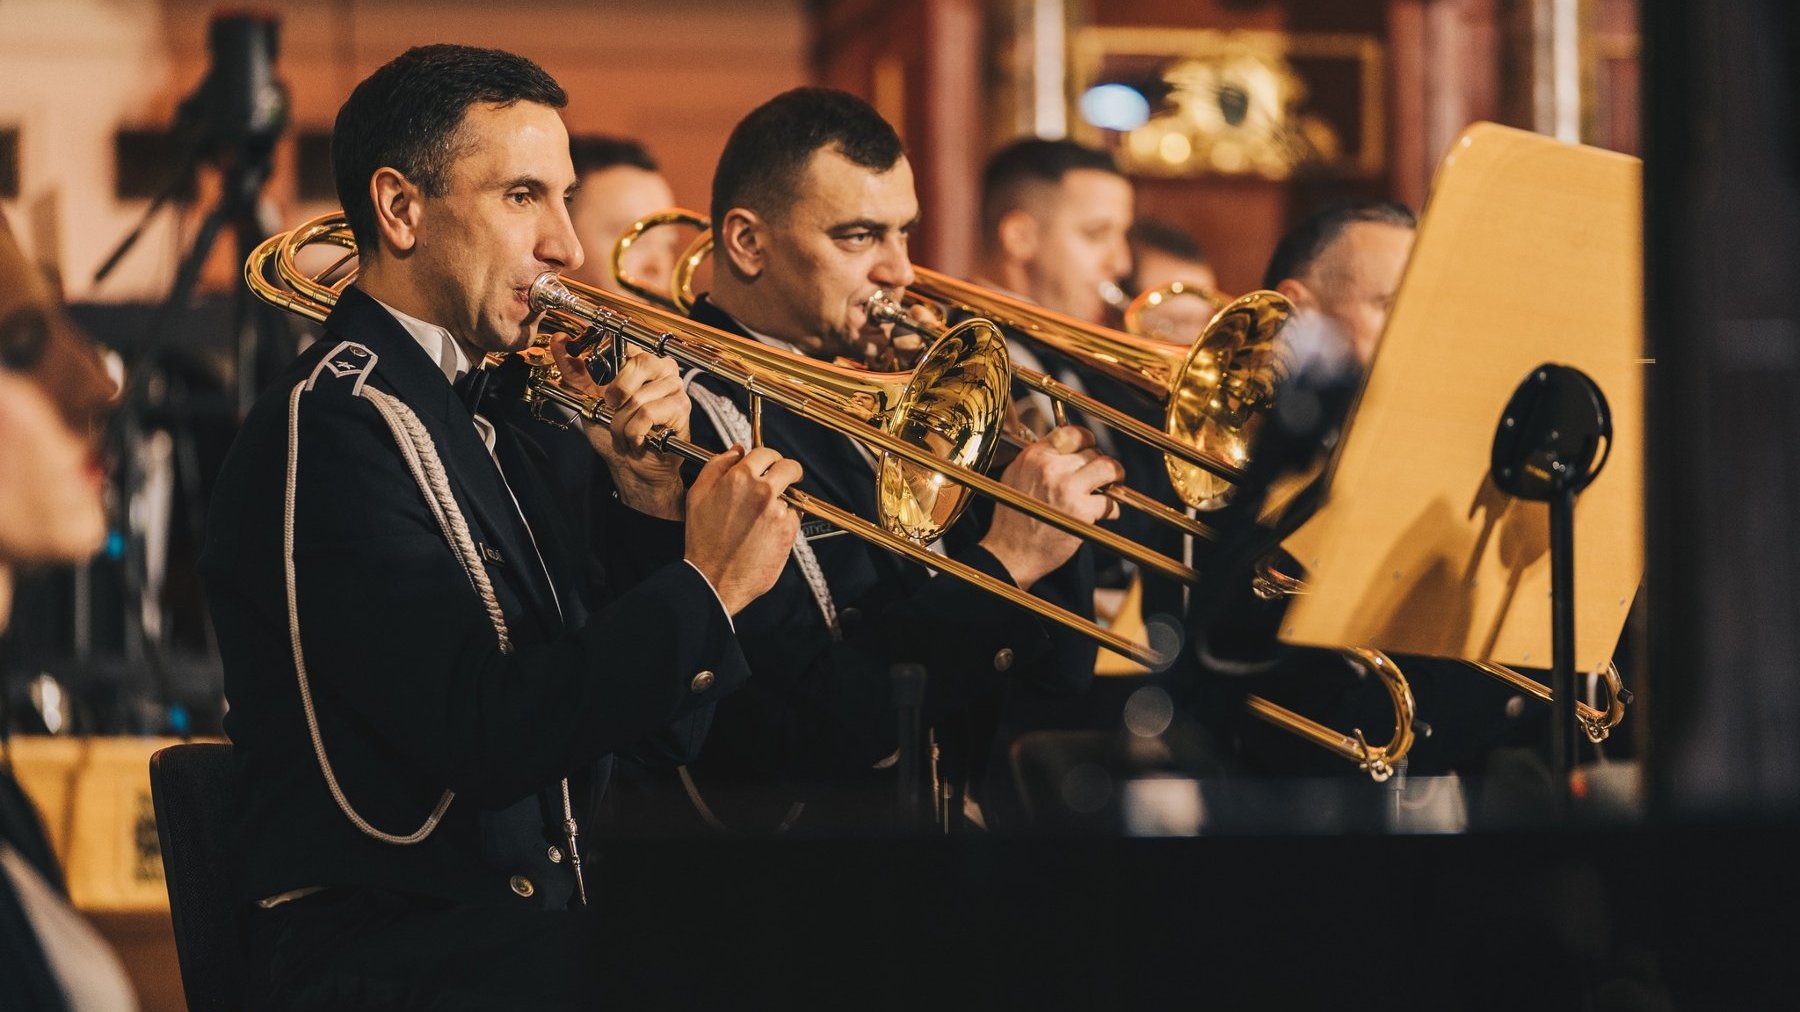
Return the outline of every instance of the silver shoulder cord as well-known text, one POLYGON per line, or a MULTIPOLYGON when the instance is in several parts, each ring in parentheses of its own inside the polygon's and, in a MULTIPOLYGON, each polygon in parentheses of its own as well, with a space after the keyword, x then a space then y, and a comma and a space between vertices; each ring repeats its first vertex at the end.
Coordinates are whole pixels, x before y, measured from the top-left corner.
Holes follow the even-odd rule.
MULTIPOLYGON (((705 374, 696 368, 684 375, 684 384, 691 400, 701 407, 726 445, 751 445, 753 438, 750 422, 731 400, 694 384, 695 378, 705 374)), ((802 537, 796 537, 792 550, 793 557, 808 585, 832 639, 842 639, 835 604, 821 567, 809 543, 802 537)), ((704 822, 711 828, 722 831, 729 829, 704 800, 687 766, 682 764, 677 771, 687 796, 704 822)), ((805 802, 794 802, 774 831, 781 832, 791 827, 804 809, 805 802)))
MULTIPOLYGON (((454 798, 454 792, 446 790, 422 825, 411 834, 395 835, 376 828, 355 810, 344 793, 327 756, 315 710, 302 648, 294 554, 294 534, 299 454, 298 425, 301 396, 315 386, 321 371, 328 367, 341 378, 349 374, 332 365, 343 351, 365 359, 351 392, 371 403, 386 421, 429 509, 481 601, 493 626, 502 655, 513 651, 504 616, 465 519, 455 501, 433 440, 412 410, 398 398, 365 385, 378 357, 358 343, 343 341, 322 359, 305 381, 297 384, 290 395, 283 525, 283 558, 291 648, 303 709, 315 755, 334 801, 350 821, 364 834, 386 843, 405 846, 422 842, 434 831, 454 798)), ((568 779, 561 780, 564 826, 581 903, 587 902, 568 779)))

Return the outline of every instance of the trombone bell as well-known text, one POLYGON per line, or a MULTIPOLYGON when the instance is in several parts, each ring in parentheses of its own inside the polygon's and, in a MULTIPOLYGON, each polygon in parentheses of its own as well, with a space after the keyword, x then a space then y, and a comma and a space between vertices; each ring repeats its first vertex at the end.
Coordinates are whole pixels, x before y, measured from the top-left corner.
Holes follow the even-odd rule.
MULTIPOLYGON (((949 331, 930 347, 911 372, 912 377, 886 424, 890 433, 946 462, 985 473, 998 447, 997 435, 1005 415, 1009 373, 1004 337, 987 321, 971 320, 949 331)), ((967 487, 948 480, 941 472, 920 467, 883 452, 877 504, 881 521, 892 532, 919 543, 934 541, 959 516, 973 494, 967 487)))
MULTIPOLYGON (((1206 328, 1204 338, 1194 343, 1168 383, 1164 432, 1203 456, 1225 460, 1241 470, 1248 462, 1248 451, 1262 418, 1273 405, 1274 393, 1283 378, 1277 348, 1277 335, 1292 312, 1291 303, 1277 292, 1262 290, 1242 296, 1220 309, 1206 328)), ((1229 480, 1173 454, 1163 454, 1171 483, 1184 502, 1203 510, 1222 506, 1234 487, 1229 480)))

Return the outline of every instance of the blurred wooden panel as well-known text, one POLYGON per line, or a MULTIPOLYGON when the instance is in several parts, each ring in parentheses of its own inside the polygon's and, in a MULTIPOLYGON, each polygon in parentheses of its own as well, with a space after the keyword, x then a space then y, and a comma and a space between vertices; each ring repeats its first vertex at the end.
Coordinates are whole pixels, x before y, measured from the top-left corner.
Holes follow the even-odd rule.
MULTIPOLYGON (((337 201, 299 202, 292 147, 299 128, 329 132, 338 109, 353 87, 369 73, 410 46, 441 42, 500 48, 532 58, 557 79, 571 98, 564 117, 572 133, 609 133, 637 138, 647 145, 662 166, 680 204, 705 207, 714 164, 731 128, 750 109, 783 90, 809 82, 807 9, 802 0, 665 0, 653 5, 615 1, 545 0, 527 9, 472 0, 399 0, 380 4, 295 3, 281 8, 279 76, 290 86, 293 130, 281 144, 267 194, 287 225, 334 207, 337 201)), ((132 122, 157 126, 169 122, 178 101, 198 83, 208 67, 207 24, 217 4, 200 0, 167 0, 160 13, 170 73, 147 86, 132 122)), ((241 271, 233 244, 226 240, 208 263, 203 284, 221 290, 236 284, 241 271)), ((186 230, 198 226, 198 213, 187 214, 186 230)), ((214 184, 202 176, 203 199, 214 184)))
POLYGON ((87 912, 87 919, 115 950, 137 994, 141 1012, 183 1012, 188 1008, 181 984, 178 958, 170 915, 165 911, 129 913, 107 912, 87 912))
POLYGON ((83 911, 147 912, 167 911, 168 902, 149 783, 149 756, 180 739, 140 737, 17 736, 8 746, 16 777, 39 812, 68 883, 72 904, 83 911))

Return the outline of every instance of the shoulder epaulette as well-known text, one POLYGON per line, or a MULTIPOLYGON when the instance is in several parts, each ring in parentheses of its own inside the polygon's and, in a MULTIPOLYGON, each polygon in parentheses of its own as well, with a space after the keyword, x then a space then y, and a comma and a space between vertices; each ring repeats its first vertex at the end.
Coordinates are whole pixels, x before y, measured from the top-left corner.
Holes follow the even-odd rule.
POLYGON ((347 392, 353 396, 360 396, 362 388, 379 357, 363 344, 347 340, 340 342, 322 358, 309 376, 305 386, 306 391, 313 391, 324 377, 328 386, 346 385, 347 392))

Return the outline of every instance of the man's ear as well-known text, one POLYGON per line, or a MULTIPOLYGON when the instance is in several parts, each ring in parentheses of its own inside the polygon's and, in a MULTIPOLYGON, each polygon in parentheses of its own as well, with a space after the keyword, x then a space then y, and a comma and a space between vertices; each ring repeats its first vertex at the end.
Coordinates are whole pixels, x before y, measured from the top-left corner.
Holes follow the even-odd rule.
POLYGON ((1001 251, 1008 260, 1019 262, 1029 262, 1035 260, 1039 246, 1039 226, 1035 217, 1023 209, 1015 209, 1002 216, 997 225, 997 233, 1001 251))
POLYGON ((1296 310, 1316 311, 1319 307, 1318 301, 1311 289, 1297 279, 1290 278, 1281 280, 1273 289, 1288 299, 1294 306, 1296 310))
POLYGON ((382 167, 371 176, 369 187, 374 210, 377 230, 387 251, 405 255, 417 244, 419 227, 422 214, 422 191, 397 169, 382 167))
POLYGON ((723 222, 715 225, 715 246, 718 253, 738 277, 748 280, 760 276, 766 265, 768 234, 768 224, 755 212, 745 208, 735 207, 727 212, 723 222))

